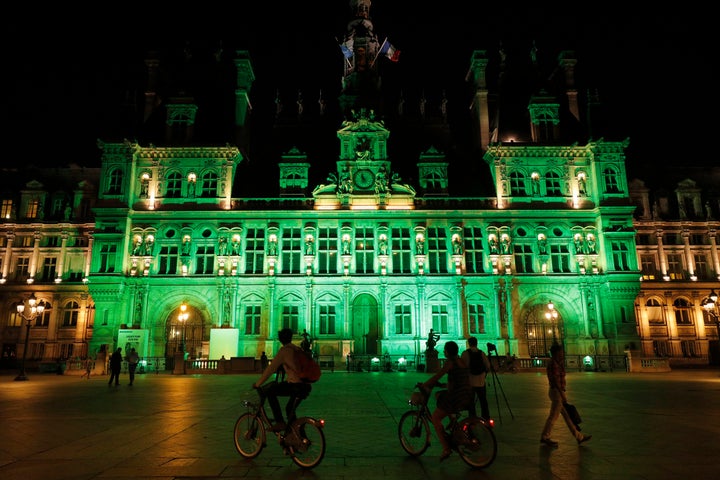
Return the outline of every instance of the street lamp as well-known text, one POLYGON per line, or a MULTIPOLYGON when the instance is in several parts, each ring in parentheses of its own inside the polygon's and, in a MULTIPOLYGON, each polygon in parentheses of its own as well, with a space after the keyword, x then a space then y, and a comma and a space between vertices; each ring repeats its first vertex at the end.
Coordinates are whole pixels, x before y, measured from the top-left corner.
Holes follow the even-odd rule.
POLYGON ((37 302, 36 297, 31 293, 30 297, 22 303, 17 304, 16 308, 19 315, 26 320, 26 333, 23 353, 20 372, 14 380, 17 381, 24 381, 28 380, 25 369, 25 364, 28 348, 29 335, 32 321, 45 310, 45 305, 43 301, 37 302), (28 308, 26 313, 26 303, 28 308))
POLYGON ((555 326, 558 319, 558 314, 557 310, 555 310, 553 302, 548 302, 547 307, 545 314, 546 320, 551 323, 552 329, 553 345, 557 345, 557 342, 555 330, 555 326))
POLYGON ((712 288, 709 295, 704 301, 703 299, 702 305, 706 312, 713 317, 717 331, 718 337, 718 356, 717 358, 720 362, 720 316, 718 313, 718 305, 717 307, 718 294, 712 288))
POLYGON ((184 302, 180 307, 181 312, 178 316, 178 320, 182 326, 182 337, 181 342, 180 349, 184 354, 185 350, 185 328, 186 322, 189 318, 189 314, 187 311, 187 306, 184 302))

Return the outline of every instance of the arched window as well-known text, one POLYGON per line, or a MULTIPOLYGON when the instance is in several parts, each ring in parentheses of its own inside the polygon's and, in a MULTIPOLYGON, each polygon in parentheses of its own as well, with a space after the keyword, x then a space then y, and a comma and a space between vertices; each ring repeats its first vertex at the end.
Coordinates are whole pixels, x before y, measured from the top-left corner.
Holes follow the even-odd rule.
POLYGON ((123 171, 118 168, 114 168, 108 176, 107 194, 112 195, 118 195, 122 193, 122 187, 124 176, 123 171))
POLYGON ((673 305, 675 312, 675 317, 677 325, 690 325, 692 324, 690 312, 690 305, 687 299, 679 298, 674 301, 673 305))
POLYGON ((557 197, 562 196, 560 176, 555 172, 550 171, 546 173, 545 178, 546 192, 547 196, 552 197, 557 197))
POLYGON ((65 304, 63 311, 63 318, 62 327, 73 327, 77 326, 78 317, 79 313, 79 304, 74 301, 70 301, 65 304))
POLYGON ((651 324, 665 324, 662 305, 656 298, 650 298, 646 303, 647 314, 648 318, 648 322, 651 324))
POLYGON ((604 191, 607 193, 620 193, 620 188, 619 181, 617 172, 612 168, 606 168, 603 172, 603 179, 604 191))

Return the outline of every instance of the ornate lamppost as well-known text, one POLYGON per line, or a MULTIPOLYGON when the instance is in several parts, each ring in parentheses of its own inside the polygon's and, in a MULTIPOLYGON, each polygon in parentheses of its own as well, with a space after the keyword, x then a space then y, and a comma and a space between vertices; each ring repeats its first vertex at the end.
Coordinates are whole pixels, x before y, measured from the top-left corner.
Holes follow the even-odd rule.
POLYGON ((718 304, 717 306, 718 294, 712 288, 711 291, 707 298, 703 300, 702 305, 706 312, 713 317, 717 331, 718 337, 718 356, 717 358, 720 362, 720 314, 718 314, 718 304))
POLYGON ((33 293, 23 302, 16 306, 18 314, 26 321, 26 333, 23 354, 21 362, 21 368, 18 376, 13 380, 18 381, 24 381, 28 380, 25 369, 25 363, 28 349, 29 335, 32 321, 45 310, 45 305, 43 301, 38 302, 33 293))
POLYGON ((547 307, 545 314, 546 320, 551 323, 552 329, 553 345, 557 345, 556 330, 556 325, 558 318, 558 314, 557 310, 555 310, 553 302, 548 302, 547 307))

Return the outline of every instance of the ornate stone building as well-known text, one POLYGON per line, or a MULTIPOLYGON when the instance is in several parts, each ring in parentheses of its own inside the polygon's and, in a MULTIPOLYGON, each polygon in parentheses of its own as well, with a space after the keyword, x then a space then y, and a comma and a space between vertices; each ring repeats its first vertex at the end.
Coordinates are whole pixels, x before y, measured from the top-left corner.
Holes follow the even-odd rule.
MULTIPOLYGON (((469 335, 496 346, 499 355, 516 355, 528 363, 547 356, 552 342, 563 342, 569 362, 579 368, 625 368, 625 351, 655 356, 645 309, 637 306, 649 283, 640 281, 643 249, 638 250, 633 216, 638 199, 626 178, 626 138, 604 138, 586 124, 601 125, 597 105, 575 88, 575 55, 568 50, 540 63, 536 49, 513 64, 511 52, 476 51, 471 55, 464 98, 472 105, 469 118, 453 112, 467 112, 467 103, 453 105, 454 94, 385 92, 380 81, 382 68, 402 58, 390 42, 378 40, 366 1, 356 1, 337 55, 345 61, 336 99, 322 92, 316 106, 299 92, 289 104, 278 91, 269 116, 274 119, 271 136, 256 135, 260 113, 251 107, 255 74, 249 52, 238 50, 220 69, 217 57, 198 55, 174 73, 202 72, 217 81, 209 87, 230 92, 212 106, 194 83, 166 83, 165 58, 156 52, 146 58, 146 85, 130 136, 100 140, 102 168, 85 182, 75 182, 71 215, 52 197, 55 186, 30 175, 22 193, 6 185, 0 250, 4 285, 0 286, 0 339, 6 359, 23 356, 26 329, 14 306, 30 293, 50 307, 30 323, 27 358, 35 362, 97 354, 116 347, 136 346, 144 358, 170 359, 183 350, 192 358, 271 357, 278 347, 276 332, 284 327, 311 333, 315 353, 343 364, 349 356, 383 356, 421 363, 429 330, 462 344, 469 335), (538 79, 525 94, 519 115, 498 99, 511 94, 512 74, 538 79), (467 132, 468 142, 457 144, 453 131, 467 132), (37 213, 40 204, 53 211, 54 218, 37 213), (561 74, 546 76, 543 67, 561 74)), ((695 352, 707 363, 707 331, 696 330, 695 352)), ((640 217, 641 231, 650 218, 640 217)))

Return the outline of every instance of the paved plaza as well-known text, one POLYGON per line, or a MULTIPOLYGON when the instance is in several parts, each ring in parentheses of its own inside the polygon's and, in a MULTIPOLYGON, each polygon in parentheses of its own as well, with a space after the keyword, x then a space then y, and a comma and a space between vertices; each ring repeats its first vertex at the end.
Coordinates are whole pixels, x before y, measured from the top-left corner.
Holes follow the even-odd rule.
POLYGON ((327 454, 321 464, 309 472, 298 468, 271 438, 266 449, 254 460, 244 460, 234 449, 231 430, 240 411, 239 398, 255 393, 250 388, 257 375, 202 376, 162 374, 139 375, 131 388, 124 373, 119 387, 107 387, 108 376, 96 376, 87 381, 76 376, 30 373, 28 381, 14 381, 16 371, 0 374, 0 423, 3 433, 0 445, 0 480, 125 479, 284 479, 309 478, 318 480, 529 479, 717 479, 720 450, 720 370, 705 369, 664 373, 586 372, 568 373, 568 396, 583 416, 583 431, 593 435, 593 440, 578 447, 560 418, 552 435, 560 444, 555 450, 538 443, 549 405, 545 376, 541 373, 500 374, 488 385, 489 401, 499 443, 497 460, 485 470, 472 470, 455 453, 441 464, 438 459, 441 449, 433 434, 433 444, 423 456, 411 459, 402 449, 397 438, 397 424, 414 384, 429 375, 415 372, 369 373, 325 372, 309 399, 300 408, 299 413, 326 419, 327 454))

